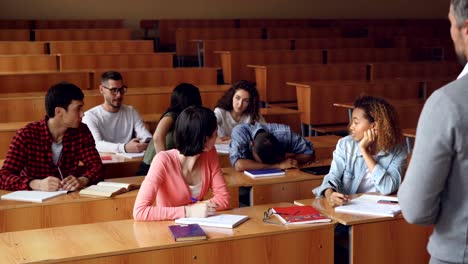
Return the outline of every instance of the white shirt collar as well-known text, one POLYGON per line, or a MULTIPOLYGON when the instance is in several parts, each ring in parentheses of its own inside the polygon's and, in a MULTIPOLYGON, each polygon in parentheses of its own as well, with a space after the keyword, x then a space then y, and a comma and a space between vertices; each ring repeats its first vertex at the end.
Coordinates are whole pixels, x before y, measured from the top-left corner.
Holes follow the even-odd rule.
POLYGON ((468 62, 464 67, 462 71, 457 78, 458 79, 462 78, 464 76, 467 74, 468 74, 468 62))

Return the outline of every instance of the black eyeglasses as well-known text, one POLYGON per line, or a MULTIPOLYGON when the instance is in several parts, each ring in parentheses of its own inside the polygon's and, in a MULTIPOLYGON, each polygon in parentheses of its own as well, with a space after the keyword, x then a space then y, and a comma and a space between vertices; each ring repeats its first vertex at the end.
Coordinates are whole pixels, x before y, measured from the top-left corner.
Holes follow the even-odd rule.
POLYGON ((127 86, 125 86, 125 85, 119 88, 109 88, 105 86, 101 85, 104 88, 110 91, 112 93, 110 94, 117 95, 120 91, 120 94, 125 94, 127 90, 127 86))

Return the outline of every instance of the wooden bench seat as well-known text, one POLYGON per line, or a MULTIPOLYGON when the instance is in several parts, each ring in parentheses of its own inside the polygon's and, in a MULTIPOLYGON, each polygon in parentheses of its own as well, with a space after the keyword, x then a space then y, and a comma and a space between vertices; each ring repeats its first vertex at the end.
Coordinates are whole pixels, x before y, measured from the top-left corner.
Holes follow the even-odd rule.
POLYGON ((106 70, 115 69, 144 68, 173 67, 173 53, 143 53, 129 54, 66 54, 58 55, 60 63, 60 70, 81 70, 85 69, 89 70, 96 69, 108 69, 106 70))
MULTIPOLYGON (((134 69, 117 69, 123 75, 124 81, 129 88, 138 87, 147 87, 166 86, 173 85, 173 87, 184 82, 194 84, 195 86, 202 85, 217 85, 217 68, 210 68, 206 67, 200 68, 178 67, 180 68, 168 68, 134 69)), ((100 82, 100 77, 103 72, 107 71, 107 69, 96 69, 94 81, 94 89, 98 89, 100 82)))
POLYGON ((41 19, 39 20, 34 20, 34 28, 39 29, 73 29, 71 30, 80 29, 88 29, 92 28, 97 29, 108 29, 123 28, 123 24, 124 20, 122 19, 41 19))
POLYGON ((93 71, 70 71, 58 72, 28 72, 6 73, 0 73, 0 82, 2 85, 0 89, 0 93, 12 93, 35 92, 45 92, 54 84, 64 81, 70 82, 76 85, 82 89, 91 89, 94 77, 93 71))
POLYGON ((247 39, 251 38, 256 39, 262 38, 262 30, 259 28, 178 28, 176 31, 176 56, 197 56, 196 44, 190 42, 190 40, 197 39, 247 39))
POLYGON ((215 51, 220 57, 223 73, 224 81, 227 83, 233 83, 239 80, 248 80, 254 83, 255 79, 255 74, 253 70, 246 65, 258 65, 281 64, 318 64, 322 63, 323 50, 316 50, 260 50, 226 51, 215 51))
POLYGON ((48 41, 71 40, 131 40, 131 33, 130 29, 126 29, 120 28, 121 29, 109 28, 104 29, 102 28, 98 29, 92 28, 94 29, 72 29, 74 30, 66 29, 38 29, 34 30, 35 38, 36 41, 48 41))
POLYGON ((371 48, 375 47, 374 40, 369 38, 342 38, 336 37, 334 38, 330 37, 325 38, 302 38, 304 39, 299 38, 294 40, 294 45, 295 49, 325 49, 346 48, 371 48))
POLYGON ((1 41, 0 44, 0 55, 43 55, 47 54, 46 42, 42 42, 20 41, 1 41))
POLYGON ((203 66, 208 67, 221 67, 221 63, 218 55, 213 52, 218 51, 226 51, 249 50, 283 50, 292 49, 292 39, 214 39, 212 40, 194 40, 190 41, 197 44, 198 48, 197 52, 201 52, 203 55, 203 66))
POLYGON ((30 39, 30 31, 26 29, 0 29, 0 41, 29 41, 30 39))
POLYGON ((269 28, 266 28, 267 36, 268 39, 283 38, 295 38, 293 39, 300 38, 317 38, 334 37, 338 38, 342 36, 342 31, 338 28, 333 27, 315 28, 310 28, 288 27, 273 27, 269 28))
POLYGON ((286 82, 296 80, 294 81, 347 80, 367 80, 367 64, 363 63, 350 63, 348 64, 330 64, 326 65, 322 64, 293 64, 271 65, 249 65, 247 66, 254 69, 257 86, 261 100, 268 103, 275 102, 292 102, 297 100, 295 89, 286 85, 286 82))
POLYGON ((57 56, 51 55, 10 55, 6 56, 0 56, 0 73, 5 72, 31 72, 58 71, 59 67, 59 62, 57 56))
POLYGON ((94 53, 105 54, 128 53, 152 53, 154 50, 152 41, 144 40, 104 40, 96 41, 88 40, 86 41, 54 41, 48 42, 49 46, 50 54, 83 54, 94 53))

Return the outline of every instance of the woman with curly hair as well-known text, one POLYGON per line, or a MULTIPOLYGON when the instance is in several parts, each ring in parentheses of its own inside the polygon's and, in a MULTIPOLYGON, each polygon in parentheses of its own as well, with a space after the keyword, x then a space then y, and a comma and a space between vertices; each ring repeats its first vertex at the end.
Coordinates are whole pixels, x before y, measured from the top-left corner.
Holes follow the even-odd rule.
POLYGON ((406 165, 407 151, 404 146, 402 134, 395 109, 384 99, 371 96, 361 96, 354 103, 354 108, 349 129, 350 135, 339 140, 336 149, 333 154, 333 159, 329 173, 324 178, 322 185, 313 190, 316 196, 324 196, 332 206, 342 205, 349 200, 348 194, 372 192, 379 192, 384 195, 396 192, 400 185, 403 171, 406 165))
POLYGON ((216 107, 214 110, 217 120, 218 128, 218 137, 222 140, 229 140, 233 127, 239 124, 246 123, 265 122, 259 111, 260 101, 258 92, 253 83, 245 80, 241 80, 233 84, 231 88, 218 100, 216 107))

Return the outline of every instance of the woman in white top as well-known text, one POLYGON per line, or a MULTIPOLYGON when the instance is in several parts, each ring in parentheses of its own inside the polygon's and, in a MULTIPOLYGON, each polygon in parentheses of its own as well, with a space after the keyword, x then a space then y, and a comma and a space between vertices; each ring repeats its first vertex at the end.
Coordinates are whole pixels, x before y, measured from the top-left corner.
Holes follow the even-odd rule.
POLYGON ((233 127, 239 124, 246 123, 265 122, 259 111, 260 100, 258 92, 253 83, 245 80, 241 80, 233 84, 231 88, 218 100, 216 107, 214 110, 217 120, 218 128, 218 137, 223 141, 229 140, 233 127))

